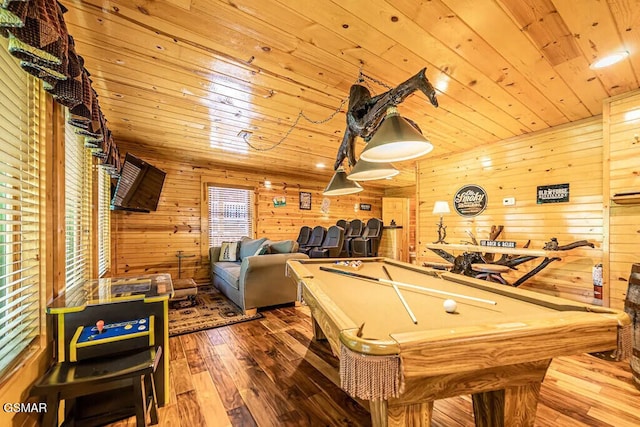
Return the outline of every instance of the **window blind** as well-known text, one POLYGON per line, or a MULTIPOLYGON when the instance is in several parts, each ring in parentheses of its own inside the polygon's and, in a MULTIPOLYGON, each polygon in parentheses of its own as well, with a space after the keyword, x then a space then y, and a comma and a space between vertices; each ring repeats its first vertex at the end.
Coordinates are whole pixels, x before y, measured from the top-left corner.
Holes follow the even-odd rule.
POLYGON ((209 246, 220 246, 223 241, 234 241, 239 240, 244 236, 253 237, 254 199, 254 194, 251 190, 210 186, 208 188, 208 204, 209 246))
POLYGON ((98 274, 100 278, 110 269, 110 232, 111 228, 110 219, 110 176, 102 166, 98 171, 98 260, 98 274))
POLYGON ((39 116, 39 83, 19 68, 17 61, 7 52, 7 41, 0 37, 0 327, 0 375, 6 373, 29 345, 40 333, 40 280, 39 267, 40 235, 39 116))
POLYGON ((84 138, 75 133, 75 128, 67 123, 65 129, 65 260, 66 282, 65 292, 68 292, 90 278, 91 260, 90 256, 91 220, 90 210, 91 206, 91 154, 84 146, 84 138))

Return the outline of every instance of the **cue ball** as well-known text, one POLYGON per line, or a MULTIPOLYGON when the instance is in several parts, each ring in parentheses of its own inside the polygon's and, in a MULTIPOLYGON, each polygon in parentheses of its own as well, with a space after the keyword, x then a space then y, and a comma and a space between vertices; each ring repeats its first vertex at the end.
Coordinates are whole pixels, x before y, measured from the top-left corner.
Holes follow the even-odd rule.
POLYGON ((448 299, 444 301, 443 306, 446 312, 449 313, 453 313, 455 312, 457 308, 457 304, 455 300, 451 299, 448 299))

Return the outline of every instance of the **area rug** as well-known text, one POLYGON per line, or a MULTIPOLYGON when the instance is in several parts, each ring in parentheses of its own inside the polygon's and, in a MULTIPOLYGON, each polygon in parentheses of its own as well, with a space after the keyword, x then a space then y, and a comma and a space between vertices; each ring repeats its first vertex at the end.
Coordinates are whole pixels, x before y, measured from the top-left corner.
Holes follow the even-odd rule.
POLYGON ((264 316, 259 313, 250 316, 244 315, 240 309, 222 294, 214 286, 204 286, 198 288, 198 293, 193 304, 188 300, 180 302, 171 302, 169 310, 169 336, 175 336, 218 327, 261 318, 264 316))

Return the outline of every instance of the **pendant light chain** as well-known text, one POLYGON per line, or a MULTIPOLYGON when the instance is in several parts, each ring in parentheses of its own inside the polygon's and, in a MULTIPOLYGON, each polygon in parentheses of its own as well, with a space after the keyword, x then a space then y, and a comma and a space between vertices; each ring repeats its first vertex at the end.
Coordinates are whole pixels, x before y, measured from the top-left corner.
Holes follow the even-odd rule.
MULTIPOLYGON (((254 146, 249 140, 249 136, 245 133, 242 137, 244 141, 251 149, 264 152, 272 150, 276 148, 284 142, 289 136, 298 124, 301 118, 303 118, 307 121, 313 124, 323 124, 333 119, 337 114, 341 112, 345 104, 349 101, 349 97, 345 97, 340 103, 338 107, 329 116, 324 119, 318 120, 314 120, 310 118, 301 110, 291 126, 280 140, 268 148, 262 148, 254 146)), ((358 78, 356 80, 354 84, 364 83, 370 91, 374 92, 368 82, 370 81, 391 91, 392 87, 377 79, 367 75, 362 72, 362 65, 359 70, 358 78)))
MULTIPOLYGON (((365 79, 367 79, 374 83, 379 85, 387 89, 388 90, 392 90, 393 88, 385 83, 377 79, 367 75, 360 71, 359 76, 360 76, 365 79)), ((369 85, 367 83, 367 86, 371 89, 369 85)), ((362 81, 367 82, 364 80, 360 80, 362 81)))

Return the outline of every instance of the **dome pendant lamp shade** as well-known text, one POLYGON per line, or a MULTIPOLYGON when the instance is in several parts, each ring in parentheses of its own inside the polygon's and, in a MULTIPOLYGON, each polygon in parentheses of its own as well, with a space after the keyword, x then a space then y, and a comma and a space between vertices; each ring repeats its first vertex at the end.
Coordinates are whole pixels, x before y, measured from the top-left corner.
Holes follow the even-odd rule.
POLYGON ((341 167, 337 169, 328 185, 324 190, 323 195, 328 196, 332 196, 345 195, 357 193, 363 191, 363 189, 357 182, 348 180, 344 168, 341 167))
POLYGON ((406 120, 399 115, 396 107, 388 107, 387 114, 384 120, 370 140, 361 154, 360 159, 377 163, 402 161, 416 158, 428 153, 433 150, 433 145, 413 126, 406 120))
POLYGON ((368 181, 382 179, 392 177, 399 174, 399 172, 394 166, 389 163, 373 163, 360 159, 347 177, 347 179, 354 181, 368 181))

